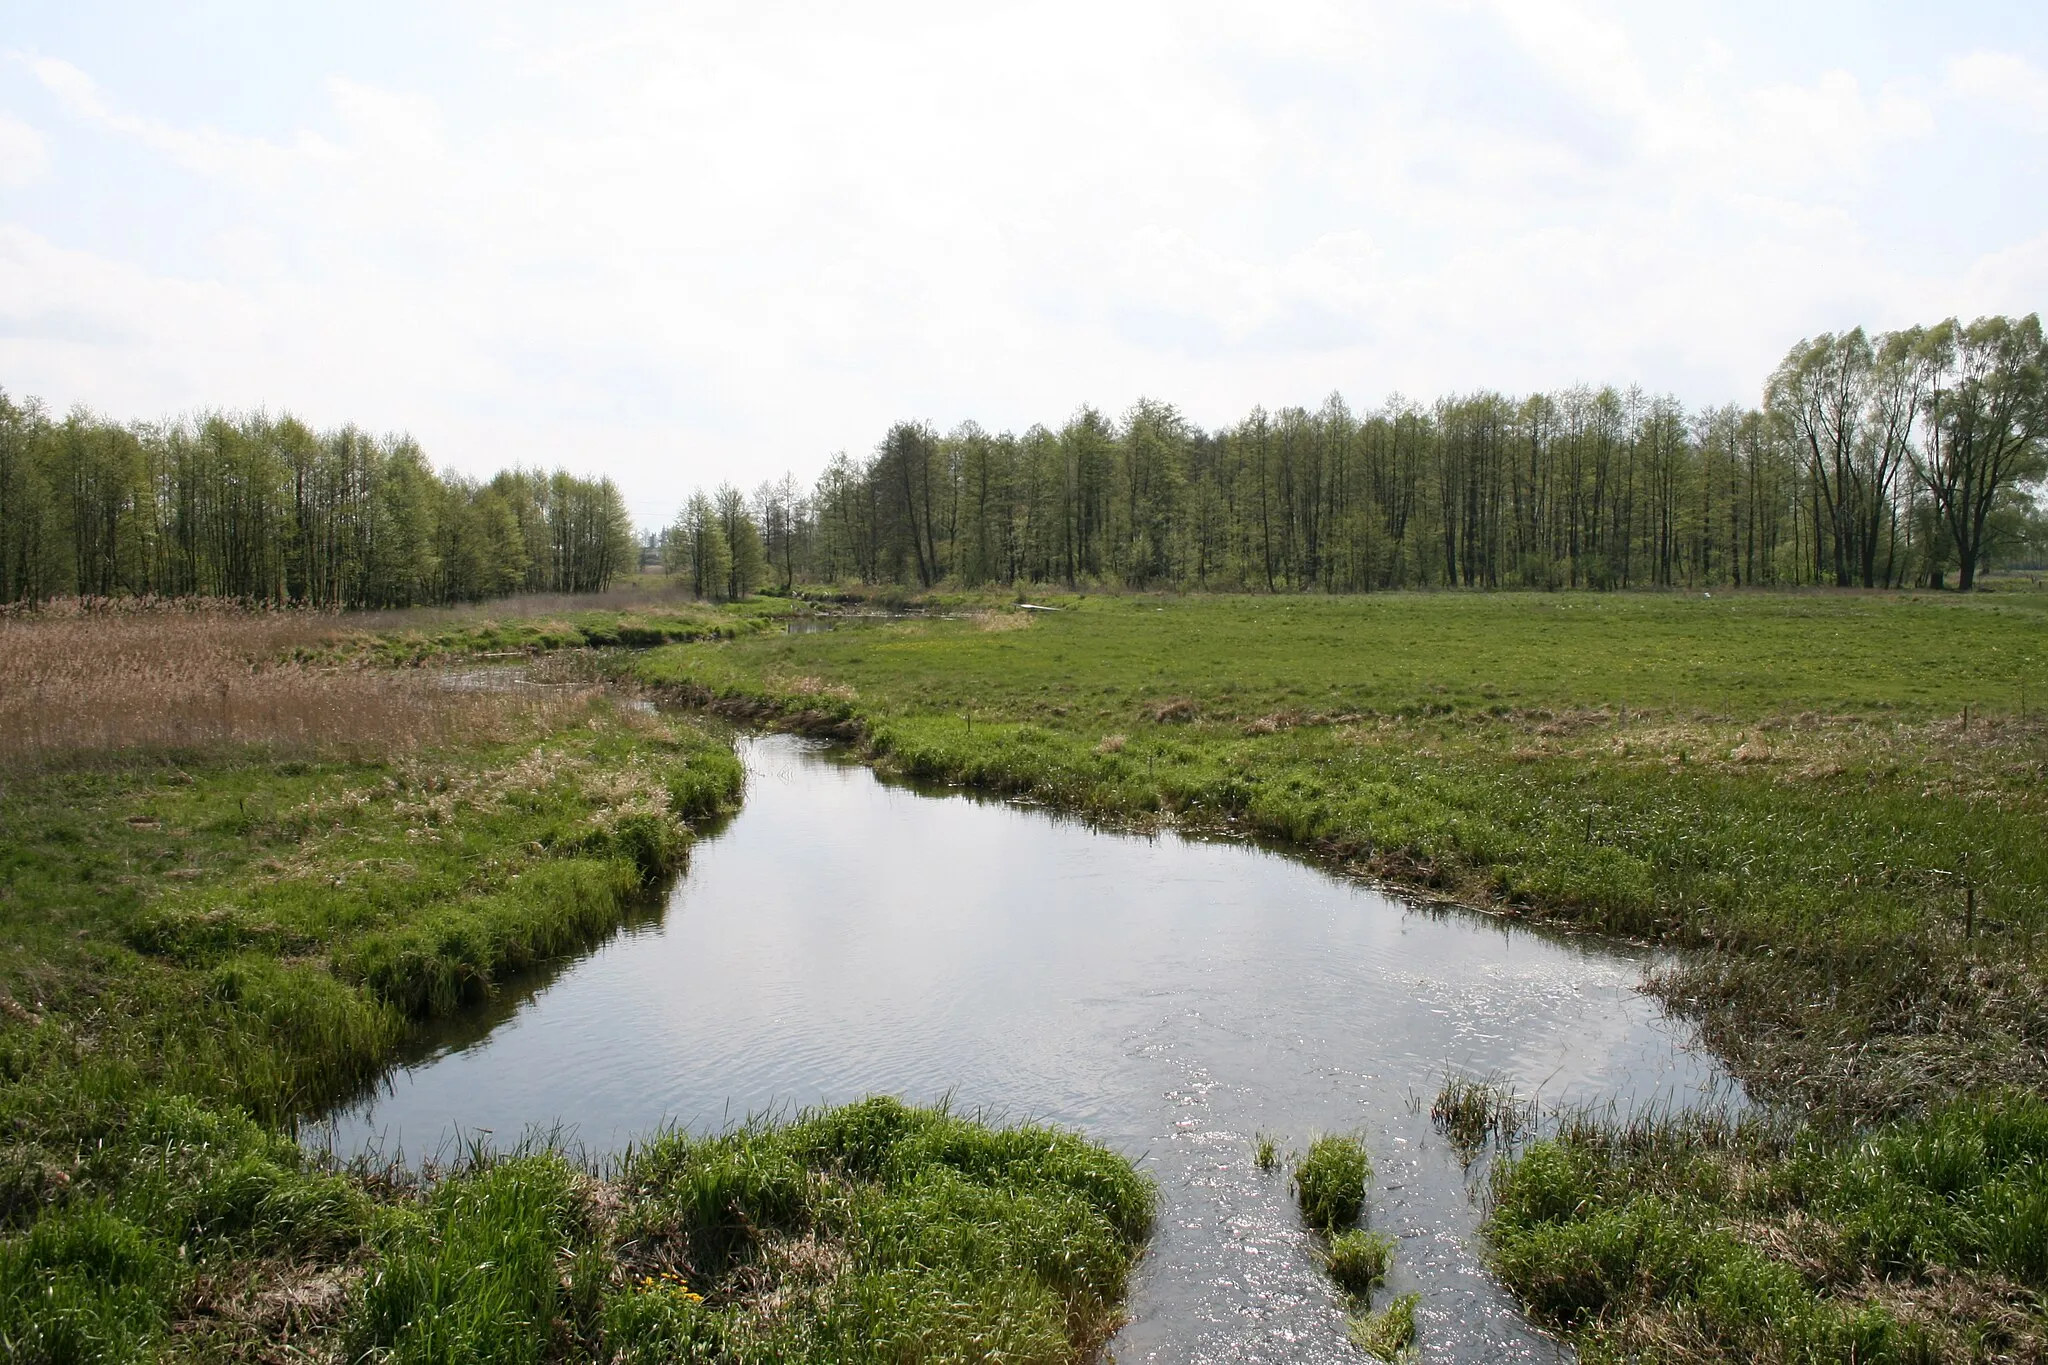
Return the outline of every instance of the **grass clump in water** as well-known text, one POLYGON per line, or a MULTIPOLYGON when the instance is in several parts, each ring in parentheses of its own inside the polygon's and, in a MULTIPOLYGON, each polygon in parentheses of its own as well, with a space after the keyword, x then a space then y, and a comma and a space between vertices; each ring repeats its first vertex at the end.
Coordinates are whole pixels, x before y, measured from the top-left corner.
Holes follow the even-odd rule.
POLYGON ((1280 1154, 1277 1140, 1269 1134, 1259 1133, 1254 1138, 1254 1158, 1256 1166, 1261 1172, 1270 1173, 1278 1168, 1280 1161, 1280 1154))
POLYGON ((1371 1162, 1363 1144, 1353 1137, 1334 1135, 1316 1139, 1294 1169, 1293 1183, 1304 1222, 1312 1229, 1329 1235, 1357 1223, 1371 1176, 1371 1162))
POLYGON ((1394 1256, 1395 1242, 1387 1234, 1352 1228, 1330 1237, 1325 1266, 1330 1279, 1346 1292, 1364 1299, 1383 1281, 1394 1256))
POLYGON ((1354 1344, 1371 1356, 1390 1365, 1407 1357, 1412 1350, 1417 1336, 1415 1309, 1419 1301, 1419 1294, 1411 1293, 1399 1296, 1382 1309, 1354 1318, 1350 1325, 1350 1335, 1354 1344))
POLYGON ((1534 1126, 1534 1104, 1521 1099, 1510 1084, 1498 1077, 1477 1078, 1452 1074, 1447 1078, 1431 1105, 1430 1115, 1435 1130, 1444 1135, 1468 1166, 1491 1140, 1503 1148, 1509 1147, 1534 1126))

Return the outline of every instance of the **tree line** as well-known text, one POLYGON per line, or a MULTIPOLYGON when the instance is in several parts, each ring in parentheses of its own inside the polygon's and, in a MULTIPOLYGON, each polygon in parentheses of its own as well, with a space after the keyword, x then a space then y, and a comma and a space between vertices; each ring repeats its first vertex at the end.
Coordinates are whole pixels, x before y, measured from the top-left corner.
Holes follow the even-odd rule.
POLYGON ((637 567, 638 551, 623 499, 612 481, 515 469, 482 482, 435 471, 410 437, 376 437, 350 426, 320 434, 290 416, 208 414, 165 424, 118 424, 81 411, 56 420, 34 401, 16 403, 0 391, 0 602, 40 601, 56 596, 199 595, 336 608, 384 608, 474 600, 517 592, 596 592, 637 567))
POLYGON ((1589 588, 1833 585, 1971 587, 1998 547, 2038 554, 2048 529, 2027 488, 2048 468, 2048 353, 2038 315, 1867 333, 1862 329, 1800 341, 1767 380, 1761 405, 1687 410, 1673 398, 1590 386, 1520 397, 1485 391, 1421 404, 1398 397, 1362 414, 1334 395, 1319 408, 1256 409, 1231 428, 1204 432, 1167 404, 1143 399, 1116 421, 1086 406, 1061 425, 994 434, 969 421, 943 434, 923 422, 898 422, 866 457, 835 456, 807 491, 790 475, 745 494, 731 485, 694 495, 662 537, 663 563, 705 597, 730 597, 798 582, 1046 584, 1344 592, 1417 586, 1589 588))

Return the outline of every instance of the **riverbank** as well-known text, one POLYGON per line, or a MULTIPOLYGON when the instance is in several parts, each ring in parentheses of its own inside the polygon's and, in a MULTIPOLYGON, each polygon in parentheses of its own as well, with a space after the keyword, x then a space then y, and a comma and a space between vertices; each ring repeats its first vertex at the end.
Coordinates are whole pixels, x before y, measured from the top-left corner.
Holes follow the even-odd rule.
MULTIPOLYGON (((17 1360, 256 1359, 282 1348, 318 1357, 414 1360, 666 1359, 693 1349, 846 1360, 845 1345, 909 1332, 941 1345, 998 1336, 1020 1360, 1078 1359, 1112 1328, 1149 1213, 1149 1189, 1124 1160, 1069 1136, 879 1103, 708 1139, 662 1137, 626 1161, 595 1167, 543 1142, 503 1155, 475 1149, 431 1171, 332 1166, 301 1151, 293 1125, 375 1082, 421 1022, 467 1007, 522 971, 595 943, 656 897, 683 866, 695 828, 735 807, 743 776, 723 729, 658 715, 588 685, 450 687, 430 673, 294 662, 290 648, 353 649, 331 622, 214 610, 92 622, 0 621, 12 690, 0 774, 0 1338, 17 1360), (61 688, 85 644, 105 674, 153 680, 153 690, 98 709, 61 688)), ((495 627, 464 627, 453 653, 493 652, 495 627)))
MULTIPOLYGON (((1436 595, 1343 599, 1048 599, 1058 612, 994 612, 971 622, 907 621, 651 652, 633 661, 635 678, 726 713, 858 741, 884 771, 992 789, 1115 822, 1162 822, 1277 839, 1360 875, 1498 910, 1681 947, 1687 965, 1657 983, 1753 1090, 1804 1121, 1783 1145, 1723 1144, 1761 1181, 1811 1146, 1844 1155, 1869 1123, 1915 1124, 1962 1097, 2040 1090, 2048 1073, 2048 1000, 2038 959, 2048 910, 2048 734, 2026 690, 2048 652, 2048 615, 2032 600, 1740 594, 1728 599, 1436 595)), ((1895 1318, 1936 1272, 1981 1290, 1983 1359, 2039 1335, 2039 1289, 1976 1253, 1904 1261, 1852 1245, 1826 1267, 1803 1265, 1755 1229, 1767 1255, 1823 1300, 1841 1296, 1845 1272, 1880 1283, 1895 1318)), ((1607 1323, 1551 1315, 1597 1355, 1607 1323)), ((1707 1336, 1705 1357, 1760 1350, 1753 1334, 1740 1345, 1707 1336)), ((1625 1254, 1605 1271, 1624 1281, 1642 1266, 1625 1254)), ((1700 1229, 1726 1230, 1694 1205, 1700 1229)))

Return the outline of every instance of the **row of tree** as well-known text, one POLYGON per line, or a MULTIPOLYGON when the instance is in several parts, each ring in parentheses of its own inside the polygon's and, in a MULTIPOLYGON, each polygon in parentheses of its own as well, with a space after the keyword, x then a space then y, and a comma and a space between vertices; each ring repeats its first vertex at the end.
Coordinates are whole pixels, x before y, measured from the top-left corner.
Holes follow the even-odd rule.
POLYGON ((482 482, 436 472, 410 438, 377 438, 350 427, 318 434, 290 417, 211 415, 164 425, 120 425, 79 412, 55 421, 35 401, 17 405, 0 392, 0 602, 35 601, 63 595, 202 595, 330 607, 397 607, 477 599, 525 591, 594 592, 637 567, 638 551, 623 500, 613 482, 514 469, 482 482))
POLYGON ((2043 473, 2048 427, 2048 354, 2038 316, 1918 327, 1869 338, 1861 329, 1800 342, 1768 379, 1761 408, 1729 406, 1688 413, 1675 399, 1590 387, 1519 398, 1485 392, 1422 405, 1398 398, 1360 416, 1334 396, 1317 409, 1256 410, 1228 430, 1203 432, 1166 404, 1141 400, 1116 423, 1085 407, 1061 426, 994 435, 969 422, 944 435, 921 423, 896 424, 868 458, 835 457, 808 493, 790 476, 745 495, 731 486, 692 497, 663 537, 663 562, 705 596, 738 597, 766 582, 1044 583, 1346 591, 1426 585, 1580 587, 1759 585, 1942 586, 1951 571, 1967 590, 1998 544, 2043 543, 2042 519, 2026 488, 2043 473))
MULTIPOLYGON (((1967 589, 2000 543, 2040 551, 2048 532, 2026 489, 2048 467, 2048 350, 2038 316, 1803 340, 1767 380, 1762 407, 1687 411, 1671 398, 1587 387, 1520 398, 1485 392, 1423 405, 1397 398, 1360 416, 1334 396, 1317 409, 1256 410, 1230 429, 1203 432, 1166 404, 1141 400, 1117 422, 1085 407, 1061 426, 994 435, 969 422, 943 436, 924 423, 898 423, 867 458, 835 457, 809 491, 787 476, 746 495, 730 485, 692 497, 659 539, 663 563, 703 597, 741 597, 770 582, 1045 583, 1347 591, 1408 586, 1942 585, 1952 570, 1967 589)), ((118 425, 78 411, 61 420, 0 394, 0 603, 68 595, 211 595, 338 607, 408 606, 531 591, 597 591, 638 565, 631 524, 612 482, 514 470, 482 482, 434 472, 415 443, 347 428, 318 434, 290 417, 210 415, 165 425, 118 425)))

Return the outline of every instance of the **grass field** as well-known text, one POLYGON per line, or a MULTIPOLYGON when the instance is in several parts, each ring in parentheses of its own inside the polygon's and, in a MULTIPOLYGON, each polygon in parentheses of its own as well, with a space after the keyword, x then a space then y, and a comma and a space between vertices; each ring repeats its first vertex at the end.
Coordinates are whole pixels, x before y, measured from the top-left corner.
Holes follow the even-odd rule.
POLYGON ((1124 1158, 1049 1129, 1003 1128, 883 1101, 703 1140, 660 1134, 626 1160, 594 1166, 552 1149, 472 1153, 437 1173, 334 1169, 304 1155, 292 1124, 376 1080, 416 1022, 477 1003, 517 973, 595 942, 652 904, 685 860, 693 828, 737 804, 743 775, 722 727, 653 715, 565 668, 549 687, 449 686, 433 672, 393 664, 751 632, 775 609, 556 609, 505 621, 470 612, 367 622, 184 608, 0 619, 0 626, 0 1105, 0 1357, 27 1362, 318 1359, 413 1361, 966 1358, 991 1343, 1017 1361, 1068 1362, 1089 1353, 1117 1322, 1127 1274, 1149 1225, 1151 1190, 1124 1158))
POLYGON ((1503 911, 1656 941, 1685 950, 1659 987, 1760 1097, 1783 1104, 1788 1130, 1693 1140, 1687 1157, 1709 1193, 1674 1201, 1669 1165, 1630 1159, 1627 1134, 1582 1122, 1555 1148, 1601 1164, 1602 1199, 1637 1221, 1579 1228, 1579 1203, 1552 1210, 1556 1247, 1605 1236, 1603 1257, 1551 1264, 1529 1251, 1546 1220, 1506 1198, 1491 1227, 1504 1277, 1589 1352, 1671 1359, 2026 1359, 2042 1342, 2040 1284, 1986 1248, 2048 1227, 2029 1214, 1993 1233, 1978 1210, 2031 1186, 2042 1155, 2024 1144, 1973 1174, 1928 1177, 1900 1206, 1979 1230, 1912 1258, 1845 1231, 1822 1258, 1786 1240, 1788 1228, 1861 1226, 1795 1182, 1803 1171, 1856 1171, 1859 1135, 1875 1131, 1903 1151, 1999 1143, 1997 1113, 2048 1083, 2048 781, 2048 598, 2021 593, 1957 596, 1397 595, 1347 599, 1095 597, 1042 600, 1061 610, 862 625, 649 652, 633 661, 634 676, 734 714, 860 739, 885 770, 1016 793, 1115 822, 1175 823, 1277 839, 1351 871, 1503 911), (1705 1320, 1694 1280, 1649 1296, 1664 1235, 1669 1244, 1743 1248, 1798 1316, 1705 1320), (1588 1310, 1555 1311, 1525 1266, 1601 1286, 1588 1310))

